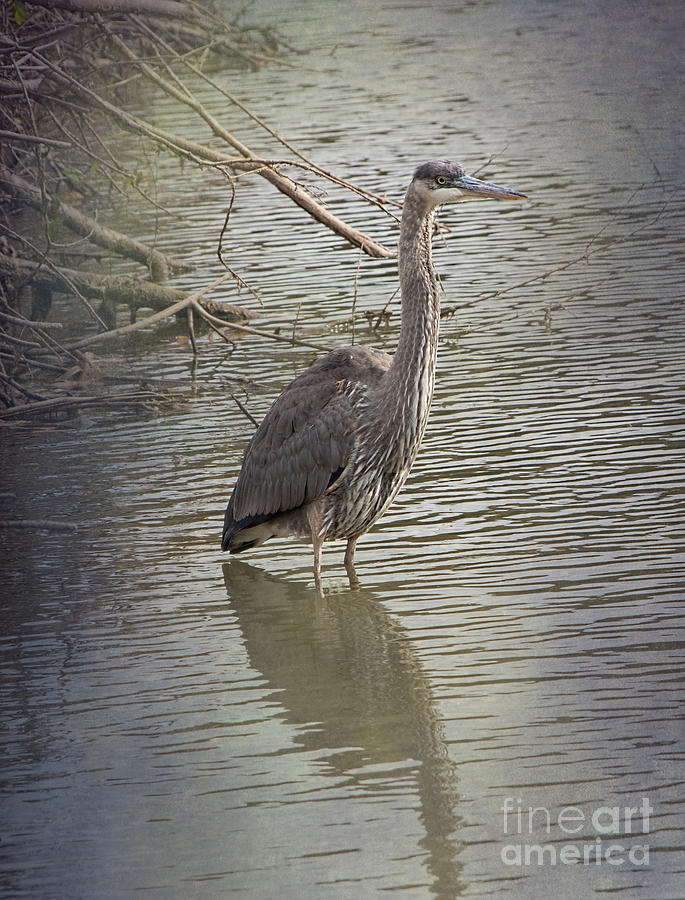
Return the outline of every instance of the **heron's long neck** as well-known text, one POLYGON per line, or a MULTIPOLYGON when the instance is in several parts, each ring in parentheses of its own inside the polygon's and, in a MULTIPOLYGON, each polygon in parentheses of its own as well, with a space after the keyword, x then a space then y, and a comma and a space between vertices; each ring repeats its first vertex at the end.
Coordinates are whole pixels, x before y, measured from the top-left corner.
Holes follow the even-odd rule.
POLYGON ((384 380, 384 398, 395 417, 402 419, 405 427, 415 424, 418 433, 413 436, 420 441, 425 426, 432 397, 439 330, 440 305, 438 287, 431 259, 431 237, 434 213, 426 207, 410 187, 404 204, 399 245, 398 261, 402 300, 401 329, 398 343, 391 367, 384 380))

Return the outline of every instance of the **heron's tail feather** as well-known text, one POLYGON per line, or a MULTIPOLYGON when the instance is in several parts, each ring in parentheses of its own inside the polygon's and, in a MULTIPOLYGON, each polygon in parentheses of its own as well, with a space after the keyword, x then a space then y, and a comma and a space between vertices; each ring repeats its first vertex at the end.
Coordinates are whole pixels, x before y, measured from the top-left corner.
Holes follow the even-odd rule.
POLYGON ((236 553, 260 545, 277 533, 270 525, 274 515, 261 515, 249 516, 236 521, 233 514, 233 497, 231 497, 225 513, 221 549, 236 553))
POLYGON ((273 530, 268 527, 268 523, 264 523, 250 528, 246 528, 228 535, 225 533, 222 542, 222 550, 227 550, 233 554, 261 545, 270 538, 274 536, 273 530))

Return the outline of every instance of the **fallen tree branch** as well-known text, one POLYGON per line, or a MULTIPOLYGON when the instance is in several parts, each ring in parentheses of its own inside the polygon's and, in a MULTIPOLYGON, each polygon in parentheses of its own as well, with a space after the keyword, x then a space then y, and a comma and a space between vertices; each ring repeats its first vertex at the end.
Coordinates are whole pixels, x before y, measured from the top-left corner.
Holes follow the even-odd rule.
MULTIPOLYGON (((127 305, 131 308, 148 307, 157 310, 166 310, 170 305, 185 301, 189 297, 187 293, 179 289, 146 281, 127 275, 110 275, 91 273, 54 265, 54 270, 45 268, 29 260, 0 254, 0 270, 40 284, 46 284, 55 289, 64 290, 64 281, 72 282, 79 290, 89 296, 110 303, 119 303, 127 305)), ((246 321, 250 314, 239 307, 231 304, 222 304, 222 309, 229 320, 246 321)), ((227 273, 225 279, 232 277, 231 273, 227 273)))
MULTIPOLYGON (((200 301, 203 296, 230 278, 232 274, 226 273, 201 290, 189 295, 180 291, 181 298, 170 306, 137 322, 108 331, 87 337, 68 345, 68 349, 76 349, 109 339, 117 338, 149 326, 179 313, 189 308, 192 304, 196 304, 202 314, 206 314, 204 308, 200 305, 200 301)), ((218 320, 226 327, 226 320, 218 320)))
MULTIPOLYGON (((397 201, 392 201, 385 196, 359 187, 351 182, 336 175, 328 170, 324 169, 300 151, 288 141, 277 131, 270 127, 268 123, 254 112, 218 82, 192 63, 184 54, 178 58, 181 64, 228 100, 262 128, 273 138, 306 164, 307 170, 317 174, 336 184, 345 188, 369 201, 397 220, 398 219, 385 208, 389 205, 401 208, 402 204, 397 201)), ((152 30, 145 22, 135 15, 134 20, 149 39, 159 45, 169 54, 174 54, 173 48, 157 33, 152 30)))
POLYGON ((177 395, 145 390, 118 393, 95 396, 77 396, 71 395, 53 398, 33 403, 22 404, 0 411, 0 419, 17 418, 55 412, 61 409, 88 407, 103 405, 108 406, 138 404, 148 404, 154 402, 171 402, 180 400, 182 395, 177 395))
POLYGON ((47 146, 65 149, 69 149, 72 145, 65 141, 40 137, 36 135, 24 134, 13 132, 0 130, 0 140, 5 140, 11 142, 15 141, 22 143, 42 144, 47 146))
POLYGON ((101 225, 95 220, 69 205, 53 197, 44 189, 44 196, 39 188, 2 167, 0 171, 0 184, 16 198, 21 200, 35 209, 42 210, 46 200, 52 214, 60 217, 70 229, 93 243, 122 256, 133 259, 148 267, 154 282, 164 282, 171 271, 187 270, 189 266, 142 242, 130 238, 124 234, 101 225))
POLYGON ((49 9, 57 8, 72 12, 89 13, 142 13, 148 15, 166 17, 185 20, 196 17, 195 10, 191 4, 187 4, 173 0, 30 0, 30 4, 45 7, 49 9))
MULTIPOLYGON (((37 51, 32 49, 31 54, 61 80, 65 81, 103 110, 107 112, 129 129, 141 134, 173 151, 191 157, 194 161, 234 166, 236 161, 211 148, 170 133, 150 124, 101 97, 37 51)), ((319 222, 371 256, 378 258, 389 258, 393 256, 393 252, 367 235, 344 222, 324 207, 290 178, 268 167, 253 163, 255 172, 263 177, 319 222)), ((150 69, 150 77, 173 96, 195 109, 208 123, 214 132, 243 156, 246 162, 257 159, 256 155, 245 145, 228 132, 196 101, 187 97, 184 93, 150 69)), ((144 65, 133 53, 133 57, 139 65, 144 65)))
POLYGON ((78 349, 108 340, 118 338, 134 332, 139 331, 173 316, 188 308, 189 298, 185 296, 181 300, 162 310, 133 323, 83 338, 68 345, 68 349, 78 349))

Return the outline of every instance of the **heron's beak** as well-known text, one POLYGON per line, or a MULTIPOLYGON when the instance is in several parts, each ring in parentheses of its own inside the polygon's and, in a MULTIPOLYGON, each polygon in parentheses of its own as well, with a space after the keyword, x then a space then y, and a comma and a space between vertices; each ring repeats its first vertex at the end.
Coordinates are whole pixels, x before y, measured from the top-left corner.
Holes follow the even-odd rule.
POLYGON ((473 177, 464 175, 454 181, 453 186, 462 192, 464 200, 484 198, 506 199, 519 198, 526 199, 528 195, 514 191, 508 189, 493 183, 484 181, 473 177))

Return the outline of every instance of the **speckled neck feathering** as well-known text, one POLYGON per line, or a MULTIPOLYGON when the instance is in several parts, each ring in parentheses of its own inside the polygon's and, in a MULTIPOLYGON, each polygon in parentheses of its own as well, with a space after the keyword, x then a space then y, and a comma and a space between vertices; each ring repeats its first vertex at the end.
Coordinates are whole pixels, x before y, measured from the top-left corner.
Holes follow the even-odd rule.
POLYGON ((321 531, 322 539, 347 538, 367 531, 388 507, 404 483, 418 452, 427 422, 433 393, 440 313, 438 286, 431 260, 431 236, 435 210, 411 183, 403 209, 398 257, 402 302, 402 319, 398 346, 387 370, 377 384, 367 385, 363 393, 354 380, 345 385, 357 414, 358 440, 349 462, 350 478, 338 486, 337 491, 345 494, 345 502, 337 503, 334 490, 327 498, 321 531))
POLYGON ((431 240, 434 221, 434 207, 414 188, 414 181, 408 190, 404 205, 398 253, 398 265, 402 299, 401 330, 393 361, 381 387, 385 409, 392 409, 400 420, 394 423, 399 435, 404 432, 405 453, 411 454, 411 463, 414 459, 426 425, 433 392, 440 317, 440 299, 438 286, 432 263, 431 240))
POLYGON ((525 196, 467 176, 460 165, 443 160, 426 163, 417 169, 406 195, 401 224, 398 261, 402 298, 402 321, 396 355, 361 346, 344 347, 323 356, 285 388, 253 435, 225 515, 222 548, 235 553, 259 545, 272 537, 294 536, 311 540, 314 550, 314 582, 321 593, 320 558, 323 541, 346 538, 345 563, 352 586, 357 584, 353 561, 356 541, 382 514, 402 486, 416 457, 428 418, 433 390, 439 326, 439 291, 431 259, 431 236, 436 206, 474 197, 517 198, 525 196))

